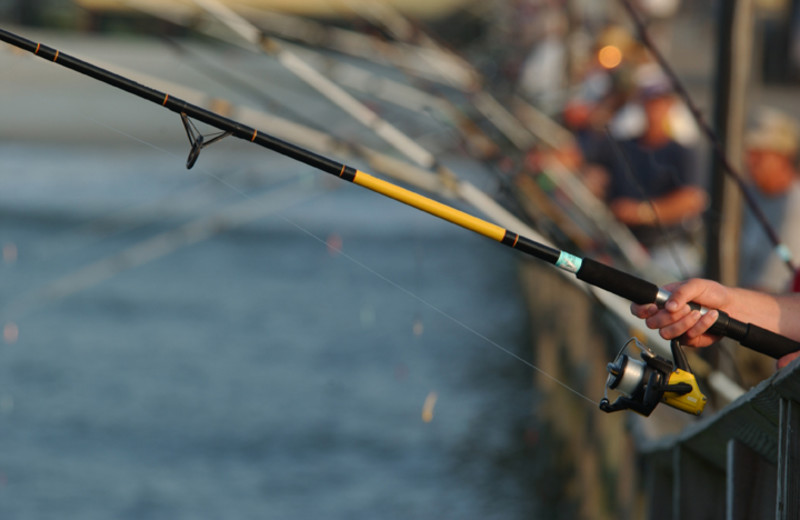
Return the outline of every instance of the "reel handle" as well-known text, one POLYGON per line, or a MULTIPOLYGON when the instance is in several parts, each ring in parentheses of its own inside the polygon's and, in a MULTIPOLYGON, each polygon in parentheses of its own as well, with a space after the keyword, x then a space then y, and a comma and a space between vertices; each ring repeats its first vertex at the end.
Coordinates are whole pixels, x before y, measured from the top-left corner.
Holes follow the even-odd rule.
MULTIPOLYGON (((671 293, 660 289, 657 285, 591 259, 583 258, 580 269, 575 273, 578 279, 622 297, 637 304, 655 303, 660 306, 664 306, 671 293)), ((708 331, 713 334, 728 337, 737 341, 743 346, 777 359, 787 354, 800 350, 800 343, 781 335, 749 323, 742 322, 730 317, 727 313, 719 311, 719 318, 708 331)), ((690 303, 691 308, 705 312, 709 310, 695 303, 690 303)))

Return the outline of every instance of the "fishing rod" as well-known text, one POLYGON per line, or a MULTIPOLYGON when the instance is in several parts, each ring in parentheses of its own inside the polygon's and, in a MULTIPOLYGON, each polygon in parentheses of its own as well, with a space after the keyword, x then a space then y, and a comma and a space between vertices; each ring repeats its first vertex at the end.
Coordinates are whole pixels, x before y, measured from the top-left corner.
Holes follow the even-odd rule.
POLYGON ((748 206, 773 245, 775 251, 783 261, 793 275, 797 270, 790 250, 781 240, 770 223, 741 176, 730 163, 715 132, 705 120, 685 87, 666 59, 651 39, 646 27, 640 16, 629 0, 619 0, 631 19, 636 29, 640 40, 652 55, 669 79, 675 91, 684 101, 697 124, 707 137, 717 158, 726 174, 734 181, 748 206))
MULTIPOLYGON (((45 59, 159 105, 180 115, 182 122, 190 118, 209 125, 230 136, 249 141, 352 183, 393 199, 501 243, 575 275, 577 279, 638 304, 653 303, 663 306, 671 294, 652 283, 588 258, 583 258, 538 242, 514 232, 321 155, 168 94, 144 85, 53 48, 27 39, 0 28, 0 40, 45 59)), ((675 397, 694 413, 702 409, 687 403, 692 400, 697 401, 694 390, 696 386, 686 380, 686 375, 677 362, 666 360, 647 351, 642 354, 644 361, 642 366, 629 356, 620 353, 616 363, 609 366, 609 387, 629 389, 634 392, 624 399, 651 403, 654 395, 667 403, 667 397, 675 397), (682 379, 680 383, 672 383, 674 378, 682 379)), ((800 343, 760 327, 733 319, 721 311, 719 317, 710 330, 713 334, 729 337, 754 350, 776 358, 800 349, 800 343)), ((190 137, 191 149, 187 166, 209 142, 190 137)), ((603 407, 606 412, 633 407, 627 401, 603 407)), ((701 309, 695 303, 692 308, 701 309)))

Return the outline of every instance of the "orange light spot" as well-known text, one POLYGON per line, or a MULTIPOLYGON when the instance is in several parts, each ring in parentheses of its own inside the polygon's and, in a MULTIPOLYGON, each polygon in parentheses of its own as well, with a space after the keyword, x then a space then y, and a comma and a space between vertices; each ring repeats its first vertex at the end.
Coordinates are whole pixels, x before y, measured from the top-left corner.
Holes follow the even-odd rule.
POLYGON ((612 69, 620 65, 622 61, 622 52, 616 46, 608 45, 601 48, 598 52, 598 61, 600 65, 607 69, 612 69))
POLYGON ((432 391, 427 396, 423 405, 422 416, 422 420, 427 423, 431 422, 433 419, 434 408, 438 397, 436 392, 432 391))

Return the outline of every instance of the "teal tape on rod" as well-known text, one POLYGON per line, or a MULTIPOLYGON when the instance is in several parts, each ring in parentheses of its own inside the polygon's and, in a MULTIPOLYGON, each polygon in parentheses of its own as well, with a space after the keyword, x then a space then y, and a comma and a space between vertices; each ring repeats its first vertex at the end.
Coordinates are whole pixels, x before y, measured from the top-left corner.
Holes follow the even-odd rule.
POLYGON ((558 259, 555 265, 560 268, 570 272, 575 273, 581 268, 582 262, 581 258, 566 252, 561 251, 558 259))

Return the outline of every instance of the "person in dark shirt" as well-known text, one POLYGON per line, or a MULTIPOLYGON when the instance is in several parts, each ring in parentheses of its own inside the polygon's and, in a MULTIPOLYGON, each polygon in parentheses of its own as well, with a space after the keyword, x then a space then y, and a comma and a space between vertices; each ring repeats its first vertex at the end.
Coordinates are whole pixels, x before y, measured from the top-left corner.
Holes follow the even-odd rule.
POLYGON ((665 269, 680 275, 689 276, 697 274, 700 267, 700 257, 693 243, 693 236, 699 228, 700 217, 707 204, 707 194, 704 188, 695 151, 676 140, 673 135, 670 116, 678 101, 664 80, 642 85, 640 92, 640 101, 645 121, 642 133, 636 137, 609 142, 599 161, 608 171, 610 179, 606 195, 610 209, 621 222, 629 226, 634 234, 649 251, 655 263, 665 269))

